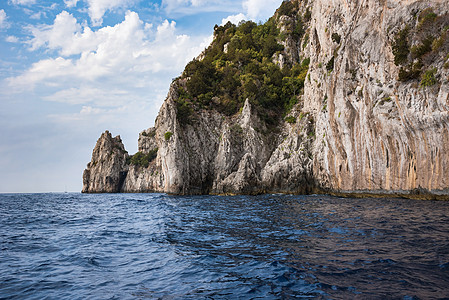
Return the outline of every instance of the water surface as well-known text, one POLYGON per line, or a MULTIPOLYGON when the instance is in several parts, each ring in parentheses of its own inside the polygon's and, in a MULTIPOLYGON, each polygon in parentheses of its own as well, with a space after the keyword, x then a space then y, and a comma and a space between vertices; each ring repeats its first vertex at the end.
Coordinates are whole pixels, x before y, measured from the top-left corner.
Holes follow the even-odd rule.
POLYGON ((449 299, 449 202, 404 200, 400 199, 347 199, 325 196, 292 196, 278 195, 225 197, 211 196, 179 197, 160 194, 2 194, 0 198, 0 298, 13 299, 279 299, 292 298, 339 299, 449 299))

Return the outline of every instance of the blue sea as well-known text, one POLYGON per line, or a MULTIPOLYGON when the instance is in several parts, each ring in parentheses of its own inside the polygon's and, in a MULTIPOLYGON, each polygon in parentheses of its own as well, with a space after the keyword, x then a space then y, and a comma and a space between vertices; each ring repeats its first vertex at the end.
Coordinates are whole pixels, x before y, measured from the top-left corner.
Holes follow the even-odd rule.
POLYGON ((294 298, 319 299, 449 299, 449 202, 407 200, 403 199, 363 199, 341 198, 320 195, 304 196, 275 195, 253 196, 171 196, 164 194, 103 194, 89 195, 74 193, 60 194, 0 194, 0 299, 287 299, 294 298))

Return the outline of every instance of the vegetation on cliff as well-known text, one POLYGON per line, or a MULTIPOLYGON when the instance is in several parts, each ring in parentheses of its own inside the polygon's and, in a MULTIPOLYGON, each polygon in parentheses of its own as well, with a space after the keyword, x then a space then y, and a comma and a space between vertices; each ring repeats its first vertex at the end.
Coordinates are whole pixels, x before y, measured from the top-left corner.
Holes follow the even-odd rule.
POLYGON ((158 148, 156 148, 146 153, 138 152, 128 158, 127 163, 132 165, 144 167, 144 168, 148 167, 150 162, 151 162, 156 158, 158 150, 158 148))
POLYGON ((280 43, 290 37, 297 41, 301 40, 305 32, 306 23, 310 18, 310 11, 300 12, 296 1, 287 1, 282 4, 277 13, 264 24, 257 24, 251 21, 243 21, 237 26, 229 22, 223 26, 216 25, 214 29, 214 40, 199 59, 195 59, 187 65, 180 79, 184 84, 179 85, 177 104, 178 114, 178 120, 183 123, 189 123, 192 113, 198 109, 214 109, 228 116, 236 114, 242 107, 247 98, 257 108, 267 123, 275 123, 277 118, 288 112, 297 101, 305 82, 310 60, 306 57, 299 62, 288 62, 284 64, 276 64, 273 58, 282 53, 284 46, 280 43), (279 24, 280 16, 286 16, 291 21, 286 29, 281 32, 279 24))
POLYGON ((415 80, 421 80, 420 85, 423 87, 431 86, 439 82, 435 77, 436 71, 435 66, 431 66, 436 57, 449 54, 449 15, 437 15, 430 7, 419 12, 416 12, 414 18, 399 31, 395 36, 392 46, 395 64, 400 67, 398 79, 404 82, 415 80))

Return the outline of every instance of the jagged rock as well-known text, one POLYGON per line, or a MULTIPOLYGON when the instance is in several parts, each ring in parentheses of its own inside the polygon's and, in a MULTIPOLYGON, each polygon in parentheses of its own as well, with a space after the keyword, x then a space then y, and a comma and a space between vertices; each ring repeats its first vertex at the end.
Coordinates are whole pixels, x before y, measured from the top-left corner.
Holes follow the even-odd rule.
POLYGON ((306 194, 311 192, 315 189, 315 184, 313 179, 312 158, 312 149, 314 129, 312 120, 308 116, 293 114, 297 120, 294 124, 286 124, 283 129, 283 136, 285 136, 271 155, 269 160, 264 167, 261 173, 262 181, 266 191, 280 193, 278 192, 299 193, 306 194))
POLYGON ((98 140, 92 154, 92 160, 88 164, 86 169, 83 174, 83 193, 115 193, 120 191, 126 177, 128 168, 127 163, 128 154, 125 149, 120 136, 113 137, 109 131, 105 131, 98 140))

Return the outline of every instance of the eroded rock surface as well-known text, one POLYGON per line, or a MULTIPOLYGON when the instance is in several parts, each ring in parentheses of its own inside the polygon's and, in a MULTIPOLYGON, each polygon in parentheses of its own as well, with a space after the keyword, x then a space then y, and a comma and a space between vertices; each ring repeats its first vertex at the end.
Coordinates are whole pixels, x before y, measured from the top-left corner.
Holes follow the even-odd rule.
MULTIPOLYGON (((299 103, 275 126, 268 126, 248 99, 239 113, 231 116, 224 115, 213 109, 197 109, 188 122, 179 122, 177 101, 179 86, 185 85, 184 79, 175 80, 155 122, 155 126, 141 133, 139 139, 139 151, 146 154, 157 149, 157 156, 146 166, 126 164, 127 156, 119 137, 113 139, 107 131, 97 142, 91 162, 85 172, 83 192, 165 192, 177 194, 252 194, 269 192, 300 193, 318 192, 396 194, 409 195, 418 193, 444 197, 449 196, 449 16, 449 7, 445 1, 373 1, 375 0, 292 1, 303 20, 307 18, 305 33, 297 40, 289 33, 296 16, 278 16, 279 31, 286 36, 282 42, 284 50, 273 55, 273 60, 277 65, 294 64, 310 58, 309 69, 299 103), (415 52, 428 35, 433 37, 432 50, 418 57, 416 53, 409 53, 405 61, 398 63, 393 47, 399 34, 404 29, 408 30, 409 51, 415 52), (423 14, 429 7, 435 16, 432 27, 427 26, 423 14), (403 76, 414 76, 411 70, 418 64, 421 69, 419 77, 408 79, 403 76), (432 76, 430 84, 422 84, 427 71, 432 76)), ((229 43, 223 49, 228 52, 229 43)))
POLYGON ((393 47, 398 32, 408 27, 407 38, 410 45, 419 46, 422 42, 423 30, 436 37, 447 34, 438 22, 447 22, 449 5, 443 1, 314 1, 311 29, 315 34, 306 52, 311 59, 310 81, 305 88, 305 108, 316 116, 316 140, 313 151, 314 161, 314 176, 323 188, 345 192, 407 193, 421 191, 447 195, 449 184, 449 115, 448 110, 449 100, 448 69, 443 67, 449 51, 447 38, 442 47, 419 58, 409 53, 409 60, 416 62, 422 60, 424 65, 422 73, 434 68, 440 79, 432 86, 422 86, 421 76, 414 80, 400 81, 400 70, 407 65, 396 65, 393 47), (420 15, 430 7, 437 18, 432 28, 426 29, 420 15), (325 65, 334 57, 334 66, 331 72, 325 68, 319 68, 319 64, 325 65), (335 33, 342 38, 338 44, 332 37, 335 33))
POLYGON ((83 174, 83 193, 113 193, 120 192, 127 174, 128 167, 127 162, 128 154, 125 149, 120 136, 113 137, 109 131, 105 131, 98 140, 92 154, 92 160, 88 164, 86 169, 83 174))

